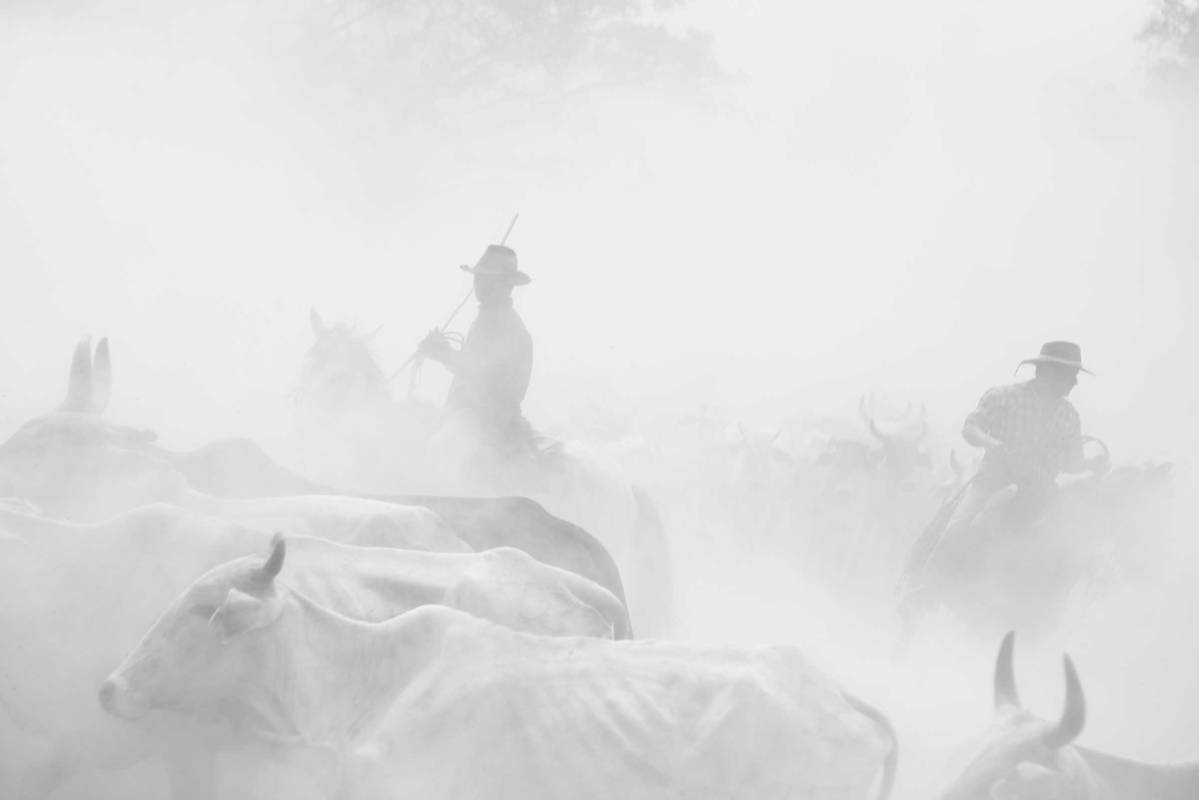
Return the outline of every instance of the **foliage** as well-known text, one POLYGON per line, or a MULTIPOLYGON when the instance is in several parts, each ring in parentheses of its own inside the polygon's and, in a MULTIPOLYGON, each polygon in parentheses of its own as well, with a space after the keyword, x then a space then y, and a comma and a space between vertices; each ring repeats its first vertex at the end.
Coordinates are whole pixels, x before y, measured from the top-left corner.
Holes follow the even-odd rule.
POLYGON ((681 6, 681 0, 395 0, 309 0, 303 49, 329 52, 362 78, 411 92, 425 90, 454 94, 481 90, 505 94, 565 97, 599 88, 701 92, 720 77, 709 36, 693 31, 674 31, 667 24, 670 12, 681 6))
POLYGON ((1199 83, 1199 0, 1159 0, 1154 15, 1143 28, 1138 38, 1148 46, 1154 58, 1156 67, 1165 79, 1199 83))

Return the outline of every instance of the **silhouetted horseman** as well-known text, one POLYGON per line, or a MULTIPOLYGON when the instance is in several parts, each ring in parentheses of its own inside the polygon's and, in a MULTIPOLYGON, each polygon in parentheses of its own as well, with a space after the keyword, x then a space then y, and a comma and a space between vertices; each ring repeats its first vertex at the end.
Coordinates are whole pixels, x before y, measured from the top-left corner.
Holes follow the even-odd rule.
POLYGON ((968 443, 986 450, 976 473, 942 509, 909 550, 900 586, 901 606, 909 610, 932 576, 947 569, 955 573, 958 567, 931 568, 932 561, 953 562, 959 557, 973 557, 990 536, 1002 530, 1024 529, 1040 518, 1058 495, 1057 477, 1063 473, 1101 472, 1107 468, 1107 452, 1090 459, 1084 458, 1080 416, 1067 398, 1077 381, 1077 374, 1083 370, 1079 345, 1069 342, 1046 342, 1038 356, 1021 362, 1037 367, 1034 379, 990 389, 982 396, 976 409, 967 417, 961 434, 968 443))
POLYGON ((1094 466, 1084 458, 1080 415, 1067 398, 1076 384, 1079 371, 1091 373, 1082 366, 1080 348, 1072 342, 1046 342, 1038 356, 1020 363, 1036 365, 1035 377, 1031 380, 990 389, 982 396, 976 409, 966 419, 962 432, 964 440, 985 450, 979 470, 967 486, 948 523, 946 536, 974 523, 993 524, 1000 513, 1018 512, 1025 519, 1038 517, 1056 495, 1058 474, 1083 472, 1094 466))
POLYGON ((419 353, 444 365, 454 375, 446 400, 447 424, 459 426, 464 434, 477 444, 478 450, 468 464, 471 468, 508 463, 532 454, 535 434, 522 413, 521 406, 530 382, 533 358, 532 338, 513 304, 512 289, 530 282, 529 276, 518 270, 516 252, 503 245, 490 245, 474 267, 464 265, 462 269, 474 274, 474 291, 479 303, 478 313, 459 350, 454 349, 449 338, 439 330, 431 331, 421 343, 419 353))

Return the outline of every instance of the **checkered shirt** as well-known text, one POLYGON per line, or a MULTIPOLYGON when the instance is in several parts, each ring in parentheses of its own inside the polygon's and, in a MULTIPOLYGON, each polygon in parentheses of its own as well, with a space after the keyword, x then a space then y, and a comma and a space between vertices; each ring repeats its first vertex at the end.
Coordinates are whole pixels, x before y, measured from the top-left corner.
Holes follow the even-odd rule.
POLYGON ((977 480, 997 488, 1012 484, 1024 487, 1043 487, 1052 482, 1063 469, 1082 456, 1081 425, 1078 413, 1067 399, 1038 389, 1031 381, 992 388, 984 394, 966 422, 974 425, 1005 444, 1000 453, 988 452, 984 457, 977 480))

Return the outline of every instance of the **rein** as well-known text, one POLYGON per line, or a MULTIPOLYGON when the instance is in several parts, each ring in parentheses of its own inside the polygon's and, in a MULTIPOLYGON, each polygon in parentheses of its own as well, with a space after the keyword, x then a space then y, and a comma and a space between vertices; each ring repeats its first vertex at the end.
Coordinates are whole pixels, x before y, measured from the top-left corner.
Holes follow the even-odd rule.
MULTIPOLYGON (((410 370, 407 397, 410 398, 414 395, 420 383, 421 369, 425 359, 416 354, 392 376, 394 378, 410 361, 412 364, 412 369, 410 370)), ((458 332, 448 332, 444 334, 447 340, 461 348, 464 341, 464 335, 458 332)))
MULTIPOLYGON (((449 326, 474 294, 474 288, 468 291, 443 324, 436 329, 441 332, 452 341, 461 344, 462 339, 461 334, 451 332, 447 333, 444 329, 449 326)), ((415 363, 413 370, 414 374, 419 368, 422 359, 418 350, 400 365, 387 379, 388 384, 393 380, 408 366, 415 363)), ((500 243, 501 245, 505 245, 519 217, 519 211, 513 217, 500 243)), ((410 379, 409 395, 411 395, 419 379, 410 379)))

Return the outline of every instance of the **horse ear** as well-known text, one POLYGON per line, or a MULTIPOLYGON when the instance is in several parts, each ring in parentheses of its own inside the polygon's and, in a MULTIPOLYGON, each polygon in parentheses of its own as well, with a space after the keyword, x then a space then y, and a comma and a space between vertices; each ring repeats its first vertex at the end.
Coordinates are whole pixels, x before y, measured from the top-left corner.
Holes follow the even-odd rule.
POLYGON ((326 333, 327 329, 320 315, 314 307, 310 307, 310 312, 309 319, 311 328, 314 335, 321 338, 326 333))
POLYGON ((103 414, 109 402, 111 393, 111 364, 108 338, 104 337, 97 346, 92 364, 93 388, 88 410, 96 414, 103 414))
POLYGON ((381 332, 383 325, 381 324, 375 328, 364 336, 362 338, 363 343, 369 343, 381 332))
POLYGON ((66 398, 62 406, 62 410, 67 411, 80 412, 87 411, 91 403, 93 388, 90 337, 84 337, 77 344, 73 355, 71 364, 66 398))

